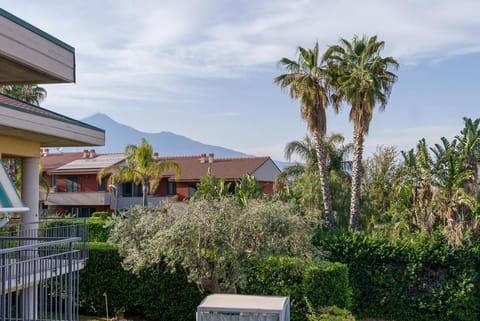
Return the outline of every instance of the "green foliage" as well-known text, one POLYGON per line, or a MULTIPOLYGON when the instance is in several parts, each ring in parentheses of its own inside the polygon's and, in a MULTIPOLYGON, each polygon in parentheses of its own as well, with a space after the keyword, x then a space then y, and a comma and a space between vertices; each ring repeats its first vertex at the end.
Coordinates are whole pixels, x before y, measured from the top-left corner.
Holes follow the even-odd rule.
POLYGON ((128 144, 125 148, 125 153, 127 166, 117 164, 103 168, 98 174, 99 182, 104 177, 108 177, 108 184, 114 184, 126 182, 131 182, 142 185, 142 203, 143 207, 147 207, 147 194, 155 192, 165 172, 171 170, 175 171, 176 175, 180 176, 180 168, 178 164, 172 161, 166 160, 159 161, 153 157, 153 148, 144 137, 139 145, 128 144))
POLYGON ((101 219, 106 220, 111 217, 112 217, 112 212, 106 211, 102 211, 104 212, 96 212, 92 213, 91 217, 93 218, 97 218, 101 219))
POLYGON ((244 270, 249 258, 274 254, 297 255, 302 256, 309 253, 310 230, 301 217, 295 214, 295 207, 278 201, 269 201, 251 200, 245 208, 237 207, 233 198, 224 198, 220 200, 201 200, 184 204, 173 204, 154 209, 134 208, 124 214, 125 216, 114 221, 111 240, 118 245, 126 266, 136 271, 164 260, 172 269, 180 265, 187 271, 188 278, 202 288, 213 293, 231 291, 244 279, 244 270))
POLYGON ((353 288, 353 303, 352 310, 357 317, 374 317, 400 321, 405 320, 477 320, 477 312, 480 308, 479 277, 478 271, 480 244, 453 249, 448 244, 445 239, 437 233, 428 238, 418 238, 412 241, 400 240, 371 235, 367 236, 356 233, 344 233, 334 235, 318 234, 315 243, 330 253, 331 260, 345 263, 349 269, 350 282, 353 288))
POLYGON ((37 85, 29 84, 24 85, 6 85, 0 86, 0 93, 10 96, 17 99, 22 100, 28 103, 38 105, 46 98, 48 92, 44 88, 37 85))
POLYGON ((355 321, 355 318, 348 310, 339 308, 337 306, 333 306, 322 308, 316 311, 312 308, 308 301, 307 302, 308 312, 307 317, 307 321, 355 321))
POLYGON ((182 269, 172 272, 161 263, 153 266, 136 274, 123 269, 121 258, 116 247, 106 243, 90 243, 89 250, 89 257, 86 267, 80 271, 80 312, 92 315, 105 315, 105 298, 102 293, 107 294, 110 313, 122 306, 127 314, 143 315, 149 320, 172 320, 187 321, 195 318, 195 308, 200 303, 202 296, 195 286, 188 283, 182 269))
POLYGON ((235 187, 235 200, 239 206, 246 207, 249 200, 254 199, 260 198, 263 194, 263 188, 259 184, 255 177, 249 174, 245 174, 241 179, 236 182, 235 187))
POLYGON ((256 260, 252 261, 247 273, 247 279, 246 286, 242 288, 242 292, 248 294, 289 296, 291 301, 291 314, 292 320, 304 320, 308 314, 307 301, 316 309, 327 306, 336 305, 343 307, 349 307, 351 302, 351 291, 348 278, 348 270, 345 264, 325 262, 326 261, 316 262, 310 259, 304 259, 281 256, 271 256, 264 260, 256 260))
POLYGON ((200 177, 199 183, 197 183, 197 189, 193 198, 197 200, 200 199, 220 199, 224 197, 230 193, 231 183, 226 183, 226 178, 217 178, 214 174, 210 167, 208 168, 206 176, 200 177))

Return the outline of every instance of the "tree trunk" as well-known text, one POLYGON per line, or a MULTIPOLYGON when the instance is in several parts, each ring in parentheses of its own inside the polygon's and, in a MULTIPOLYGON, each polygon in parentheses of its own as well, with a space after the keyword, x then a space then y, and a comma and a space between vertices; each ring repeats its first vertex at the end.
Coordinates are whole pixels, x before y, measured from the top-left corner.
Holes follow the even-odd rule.
POLYGON ((334 218, 332 208, 332 201, 330 191, 329 181, 328 176, 328 171, 326 161, 324 143, 324 137, 318 132, 320 131, 315 131, 314 135, 316 140, 316 150, 320 175, 320 179, 322 195, 325 213, 326 223, 329 231, 334 232, 334 218))
POLYGON ((147 182, 143 182, 142 185, 142 202, 143 208, 146 208, 148 204, 148 184, 147 182))
POLYGON ((362 171, 362 158, 363 150, 364 136, 358 124, 354 124, 354 144, 353 151, 352 174, 352 183, 350 217, 350 226, 352 230, 356 230, 358 228, 359 220, 360 198, 360 194, 362 171))

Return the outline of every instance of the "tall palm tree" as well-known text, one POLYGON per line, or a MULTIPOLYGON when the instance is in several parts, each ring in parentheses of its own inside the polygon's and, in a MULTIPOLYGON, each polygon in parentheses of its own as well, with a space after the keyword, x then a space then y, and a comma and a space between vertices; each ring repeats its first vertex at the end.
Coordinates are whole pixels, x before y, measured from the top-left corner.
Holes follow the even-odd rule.
POLYGON ((463 118, 465 125, 464 129, 461 131, 461 135, 457 135, 455 139, 459 142, 457 146, 462 162, 461 171, 471 171, 472 175, 470 179, 465 182, 465 190, 474 197, 477 197, 478 191, 478 169, 480 157, 480 118, 475 120, 465 117, 463 118))
POLYGON ((326 109, 329 103, 328 92, 325 79, 326 74, 323 67, 320 64, 318 43, 316 43, 313 49, 305 49, 298 46, 298 55, 297 62, 288 58, 282 58, 278 64, 281 68, 285 69, 286 73, 275 78, 274 82, 284 90, 288 91, 292 99, 300 99, 301 114, 302 118, 306 121, 308 129, 314 138, 320 175, 320 182, 327 225, 331 232, 334 228, 334 220, 332 208, 332 203, 328 179, 327 167, 324 144, 327 124, 326 117, 326 109))
MULTIPOLYGON (((299 163, 286 167, 279 176, 280 180, 286 181, 290 178, 294 178, 307 172, 318 172, 318 162, 315 141, 308 135, 302 140, 297 140, 289 142, 286 146, 284 152, 285 157, 289 162, 295 154, 305 163, 300 165, 299 163)), ((324 144, 325 154, 328 174, 334 172, 341 177, 347 177, 351 168, 351 162, 346 159, 352 149, 352 143, 344 144, 344 139, 343 135, 337 133, 333 133, 326 137, 325 136, 324 144)))
POLYGON ((22 100, 28 103, 38 105, 43 101, 44 101, 47 95, 47 91, 44 88, 37 85, 6 85, 0 87, 0 93, 10 96, 17 99, 22 100))
POLYGON ((465 183, 471 180, 473 176, 473 171, 462 169, 463 161, 462 157, 457 153, 457 140, 450 142, 444 137, 441 137, 442 144, 435 144, 435 147, 431 149, 435 156, 436 160, 434 165, 435 169, 435 183, 436 191, 433 198, 433 204, 439 215, 446 220, 446 225, 443 232, 451 244, 456 245, 462 244, 466 238, 465 231, 468 225, 469 218, 468 214, 475 204, 475 198, 465 190, 465 183))
POLYGON ((104 177, 109 176, 109 184, 113 184, 127 182, 131 182, 142 185, 142 193, 143 191, 142 203, 143 207, 147 207, 147 197, 150 192, 154 193, 158 186, 164 172, 170 170, 174 170, 177 176, 180 175, 180 169, 177 163, 170 161, 164 161, 156 162, 153 156, 153 148, 143 137, 140 146, 134 145, 126 145, 125 150, 126 160, 127 166, 119 165, 115 165, 107 167, 101 170, 98 176, 99 182, 104 177))
POLYGON ((365 36, 361 38, 354 36, 352 43, 342 38, 339 45, 331 46, 325 53, 323 58, 333 75, 332 81, 335 87, 336 95, 334 102, 338 107, 343 100, 351 106, 349 117, 354 126, 354 133, 353 138, 354 142, 352 172, 352 187, 350 217, 350 225, 353 230, 357 229, 359 220, 360 194, 362 167, 362 157, 364 145, 364 138, 368 133, 373 114, 374 108, 378 103, 381 111, 385 109, 392 87, 398 77, 390 70, 398 68, 398 62, 393 57, 384 57, 380 55, 384 47, 384 41, 378 41, 376 36, 370 37, 365 36))

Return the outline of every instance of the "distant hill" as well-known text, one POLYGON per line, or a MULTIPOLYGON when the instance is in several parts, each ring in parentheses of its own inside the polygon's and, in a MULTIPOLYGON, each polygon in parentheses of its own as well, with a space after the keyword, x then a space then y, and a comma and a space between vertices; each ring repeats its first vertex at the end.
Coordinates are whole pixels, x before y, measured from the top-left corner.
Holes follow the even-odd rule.
POLYGON ((155 152, 157 152, 162 156, 172 156, 195 155, 203 153, 214 153, 216 157, 246 157, 250 155, 237 151, 218 146, 210 145, 199 142, 186 137, 169 132, 149 133, 143 132, 126 125, 118 123, 103 113, 98 113, 83 119, 81 121, 106 130, 106 145, 103 147, 91 147, 102 153, 122 152, 127 144, 140 144, 141 138, 145 138, 152 146, 155 152))

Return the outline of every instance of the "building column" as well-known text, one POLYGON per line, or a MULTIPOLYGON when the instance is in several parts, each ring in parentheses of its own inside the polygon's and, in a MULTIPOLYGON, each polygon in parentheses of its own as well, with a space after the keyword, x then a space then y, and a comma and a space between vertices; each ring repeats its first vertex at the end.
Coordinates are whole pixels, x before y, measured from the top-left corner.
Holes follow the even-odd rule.
POLYGON ((24 205, 30 209, 28 212, 22 214, 22 223, 27 223, 26 229, 36 229, 38 224, 31 224, 40 222, 39 221, 39 160, 38 156, 33 158, 24 158, 22 161, 22 192, 21 194, 24 205))
MULTIPOLYGON (((21 214, 23 226, 21 234, 25 237, 31 237, 33 238, 38 236, 39 208, 39 160, 38 156, 33 158, 24 158, 22 161, 22 188, 21 195, 24 205, 29 208, 29 211, 21 214)), ((35 320, 36 316, 38 299, 37 294, 36 284, 31 287, 24 289, 22 298, 23 302, 23 318, 26 320, 35 320)), ((29 273, 35 273, 36 266, 35 261, 31 261, 28 265, 28 269, 29 273)), ((26 259, 31 259, 37 256, 36 251, 29 251, 26 255, 26 259)), ((30 241, 26 241, 25 245, 35 244, 37 240, 32 240, 30 241)))

